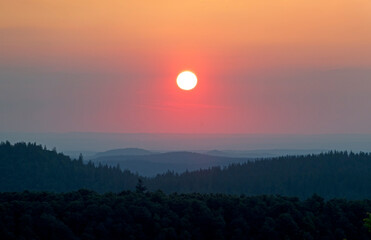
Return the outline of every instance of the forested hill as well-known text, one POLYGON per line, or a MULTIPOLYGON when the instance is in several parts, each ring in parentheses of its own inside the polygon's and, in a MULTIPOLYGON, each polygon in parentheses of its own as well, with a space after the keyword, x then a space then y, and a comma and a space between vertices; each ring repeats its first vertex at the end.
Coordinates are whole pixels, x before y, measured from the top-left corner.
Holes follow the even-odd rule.
MULTIPOLYGON (((216 167, 209 169, 178 174, 170 172, 151 178, 143 178, 144 185, 151 191, 159 189, 167 193, 176 192, 224 193, 253 195, 268 194, 276 194, 306 198, 314 194, 318 194, 326 198, 371 199, 371 154, 363 153, 358 154, 343 152, 330 152, 325 154, 302 156, 289 156, 231 165, 225 168, 216 167)), ((125 190, 133 190, 138 180, 138 176, 127 171, 122 172, 119 167, 95 166, 91 163, 84 164, 82 159, 72 160, 63 154, 48 150, 35 144, 18 143, 12 146, 9 142, 0 144, 0 191, 40 190, 61 192, 77 190, 82 188, 89 189, 99 192, 119 192, 125 190)))
POLYGON ((184 173, 179 175, 170 172, 156 177, 145 182, 150 189, 161 189, 167 192, 190 192, 213 193, 221 192, 223 193, 256 195, 263 194, 279 194, 289 196, 294 196, 305 198, 310 196, 315 193, 327 198, 340 197, 354 199, 371 198, 371 154, 367 153, 330 152, 325 154, 301 156, 289 156, 231 165, 223 169, 216 167, 210 169, 184 173))
POLYGON ((134 189, 138 176, 126 171, 122 172, 118 167, 94 166, 92 163, 84 164, 81 158, 77 160, 72 160, 68 157, 55 151, 46 150, 42 146, 30 143, 17 143, 12 145, 8 142, 0 144, 0 191, 12 191, 35 190, 55 191, 57 192, 77 190, 83 188, 91 189, 100 192, 114 191, 118 192, 124 189, 134 189))

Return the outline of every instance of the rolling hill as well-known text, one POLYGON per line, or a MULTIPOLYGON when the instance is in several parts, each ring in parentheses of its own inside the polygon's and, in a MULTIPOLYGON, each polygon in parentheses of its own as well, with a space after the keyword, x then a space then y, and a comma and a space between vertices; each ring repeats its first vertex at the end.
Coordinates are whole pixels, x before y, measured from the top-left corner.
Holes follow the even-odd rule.
MULTIPOLYGON (((179 173, 171 171, 152 177, 142 177, 144 183, 147 188, 154 191, 160 189, 167 193, 188 193, 192 192, 207 193, 220 193, 253 195, 270 194, 275 194, 305 198, 317 193, 326 198, 333 198, 338 197, 352 199, 358 199, 371 198, 371 153, 329 152, 317 155, 295 156, 290 156, 239 163, 230 162, 230 166, 220 167, 220 166, 204 169, 179 173)), ((91 162, 83 163, 82 159, 73 160, 63 154, 48 150, 38 145, 29 143, 19 143, 12 145, 7 142, 0 144, 0 191, 4 192, 29 190, 62 192, 71 191, 83 188, 101 192, 118 192, 135 189, 139 176, 128 171, 123 171, 116 166, 95 165, 91 162)), ((226 159, 194 153, 181 152, 142 156, 136 156, 131 161, 138 161, 146 157, 151 156, 152 162, 159 164, 168 164, 170 160, 189 165, 196 164, 207 166, 211 163, 225 163, 226 159)), ((147 167, 154 168, 154 164, 147 167)), ((235 161, 231 158, 227 160, 235 161)))
MULTIPOLYGON (((170 171, 181 173, 187 170, 192 171, 200 169, 205 169, 216 166, 227 166, 233 163, 245 162, 251 160, 247 158, 235 158, 215 156, 190 152, 170 152, 166 153, 138 154, 136 155, 98 155, 98 157, 89 160, 98 165, 99 163, 103 165, 115 166, 119 165, 122 170, 127 170, 138 173, 139 175, 151 177, 170 171)), ((120 151, 121 154, 124 152, 127 153, 128 151, 120 151)), ((119 152, 118 150, 113 153, 119 152)))
POLYGON ((121 149, 114 149, 103 152, 99 152, 97 153, 93 156, 90 158, 96 158, 110 156, 108 157, 117 156, 137 156, 150 155, 155 153, 144 149, 136 148, 123 148, 121 149))
POLYGON ((119 168, 103 166, 96 167, 92 163, 84 164, 82 159, 74 160, 62 154, 55 151, 51 151, 33 143, 19 143, 12 145, 8 142, 0 143, 0 191, 21 191, 25 190, 42 191, 51 191, 62 192, 75 190, 86 188, 101 192, 113 191, 117 192, 127 189, 133 189, 139 177, 127 171, 123 172, 119 168))

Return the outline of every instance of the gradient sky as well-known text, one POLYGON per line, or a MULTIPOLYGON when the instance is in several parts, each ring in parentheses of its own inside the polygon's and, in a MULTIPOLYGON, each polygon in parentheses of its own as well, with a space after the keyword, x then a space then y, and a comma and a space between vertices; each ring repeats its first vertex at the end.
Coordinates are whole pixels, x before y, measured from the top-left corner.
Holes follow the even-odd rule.
POLYGON ((189 0, 185 1, 75 0, 0 0, 0 132, 82 132, 213 133, 277 133, 300 134, 343 133, 371 133, 371 0, 291 0, 211 1, 189 0), (191 70, 198 76, 199 84, 194 90, 187 92, 180 90, 176 85, 176 76, 183 70, 191 70))

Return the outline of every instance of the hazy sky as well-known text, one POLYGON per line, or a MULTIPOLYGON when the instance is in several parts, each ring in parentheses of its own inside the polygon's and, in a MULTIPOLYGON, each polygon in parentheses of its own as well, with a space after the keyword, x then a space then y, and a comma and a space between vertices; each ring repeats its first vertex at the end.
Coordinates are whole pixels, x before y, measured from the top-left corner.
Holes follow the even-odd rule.
POLYGON ((371 133, 371 0, 291 0, 211 1, 189 0, 185 1, 73 0, 0 0, 0 132, 68 132, 72 131, 113 132, 230 133, 371 133), (180 90, 176 85, 176 75, 183 70, 191 70, 198 76, 199 84, 194 90, 187 92, 180 90))

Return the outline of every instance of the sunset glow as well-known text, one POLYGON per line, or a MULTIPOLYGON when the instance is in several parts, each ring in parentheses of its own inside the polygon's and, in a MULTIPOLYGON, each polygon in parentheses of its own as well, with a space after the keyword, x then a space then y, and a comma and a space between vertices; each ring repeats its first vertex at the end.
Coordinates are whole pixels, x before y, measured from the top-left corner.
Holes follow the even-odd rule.
POLYGON ((0 6, 0 74, 0 122, 7 131, 64 131, 200 133, 307 133, 370 132, 371 112, 363 110, 369 108, 371 83, 371 0, 333 0, 313 1, 305 0, 245 1, 239 0, 231 2, 222 0, 208 1, 191 0, 187 1, 172 1, 160 0, 155 2, 99 0, 53 1, 35 0, 31 1, 1 1, 0 6), (199 83, 193 91, 181 91, 175 81, 179 72, 190 68, 197 76, 199 83))

